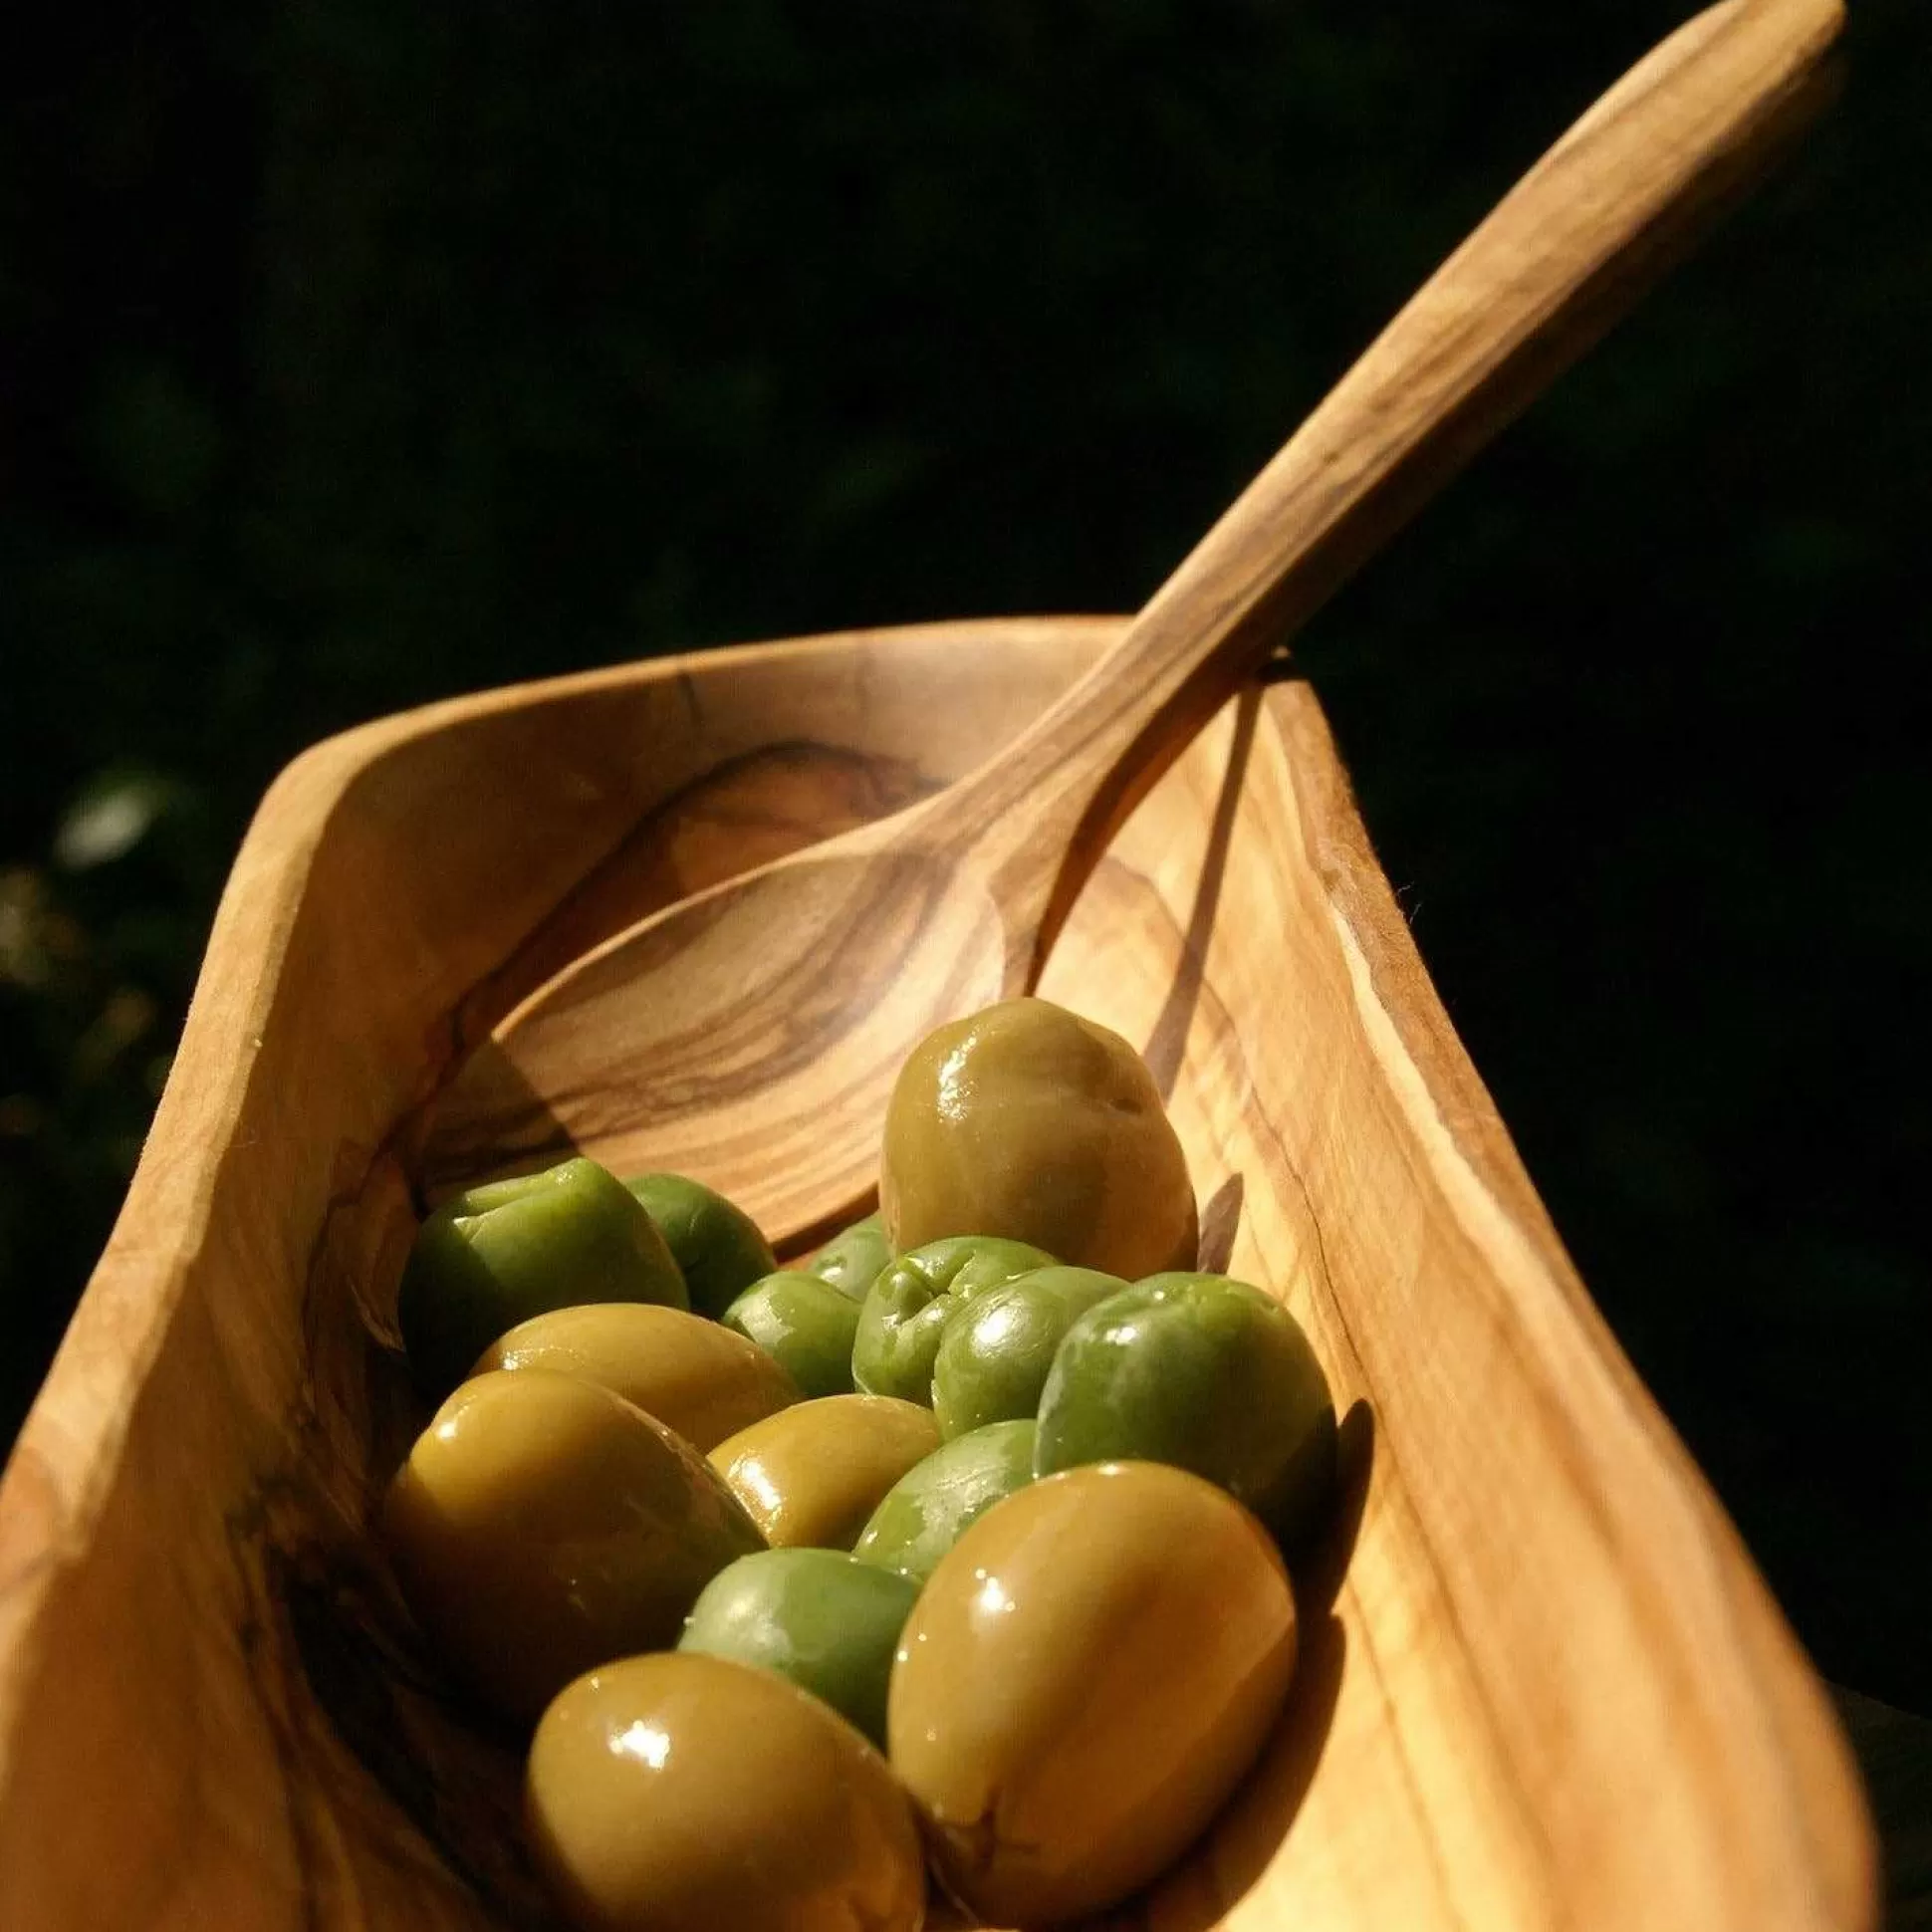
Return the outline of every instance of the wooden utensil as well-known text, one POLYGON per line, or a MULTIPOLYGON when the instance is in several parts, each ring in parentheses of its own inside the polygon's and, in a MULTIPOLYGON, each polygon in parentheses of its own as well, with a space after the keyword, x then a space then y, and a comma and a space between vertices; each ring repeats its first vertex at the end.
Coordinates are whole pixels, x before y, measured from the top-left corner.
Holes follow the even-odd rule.
MULTIPOLYGON (((418 1419, 379 1331, 416 1222, 393 1130, 469 1022, 551 948, 958 775, 950 739, 908 740, 921 715, 969 717, 982 747, 1008 743, 1122 634, 1116 618, 946 624, 704 653, 461 699, 366 727, 305 754, 263 802, 226 889, 175 1065, 121 1216, 0 1485, 0 1926, 11 1932, 465 1932, 553 1923, 518 1856, 516 1744, 474 1729, 394 1611, 363 1528, 418 1419)), ((1722 1512, 1590 1306, 1431 986, 1357 817, 1313 691, 1291 680, 1230 704, 1134 811, 1071 911, 1041 990, 1124 1033, 1160 1071, 1218 1258, 1282 1296, 1313 1338, 1342 1409, 1348 1483, 1332 1540, 1303 1578, 1303 1661, 1284 1721, 1210 1834, 1119 1925, 1162 1932, 1870 1932, 1876 1918, 1872 1835, 1830 1707, 1722 1512)))
POLYGON ((1584 115, 1445 263, 1151 600, 1117 647, 1016 744, 940 797, 656 914, 577 960, 511 1012, 435 1103, 420 1166, 432 1197, 485 1174, 535 1167, 576 1146, 625 1173, 667 1167, 703 1178, 741 1203, 783 1248, 859 1206, 875 1179, 879 1122, 893 1077, 909 1049, 939 1021, 1032 987, 1069 903, 1128 810, 1219 705, 1382 538, 1594 332, 1680 220, 1722 192, 1838 30, 1840 0, 1728 0, 1669 37, 1584 115))

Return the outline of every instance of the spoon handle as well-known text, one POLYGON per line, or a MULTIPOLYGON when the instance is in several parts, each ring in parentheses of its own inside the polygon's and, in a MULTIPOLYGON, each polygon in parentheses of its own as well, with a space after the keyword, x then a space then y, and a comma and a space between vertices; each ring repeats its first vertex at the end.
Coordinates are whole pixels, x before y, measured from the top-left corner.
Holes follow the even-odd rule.
POLYGON ((992 880, 1014 941, 1033 933, 1031 982, 1079 888, 1128 811, 1212 714, 1378 544, 1613 320, 1683 222, 1748 179, 1842 21, 1841 0, 1727 0, 1692 19, 1644 58, 1567 131, 1421 289, 1152 598, 1119 643, 1008 751, 931 802, 927 824, 935 849, 949 845, 992 880))

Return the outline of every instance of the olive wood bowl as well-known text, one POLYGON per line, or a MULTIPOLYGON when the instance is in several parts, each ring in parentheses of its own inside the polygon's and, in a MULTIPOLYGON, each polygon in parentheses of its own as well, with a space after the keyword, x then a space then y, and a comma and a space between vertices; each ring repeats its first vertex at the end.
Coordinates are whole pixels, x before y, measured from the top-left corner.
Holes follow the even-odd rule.
MULTIPOLYGON (((228 881, 176 1063, 121 1216, 0 1484, 0 1925, 12 1932, 129 1928, 428 1928, 551 1923, 518 1849, 516 1749, 444 1692, 363 1534, 372 1501, 419 1420, 393 1353, 393 1290, 415 1219, 411 1164, 425 1106, 469 1044, 554 969, 655 905, 924 796, 1029 723, 1120 630, 1117 618, 954 623, 778 643, 643 664, 439 704, 332 739, 299 759, 271 789, 228 881)), ((1141 1045, 1169 1098, 1202 1204, 1204 1259, 1279 1292, 1310 1331, 1343 1408, 1343 1507, 1301 1581, 1304 1656, 1287 1712, 1241 1792, 1182 1865, 1108 1923, 1195 1932, 1211 1927, 1754 1932, 1874 1925, 1874 1849, 1845 1747, 1818 1683, 1715 1500, 1592 1309, 1416 956, 1310 689, 1284 676, 1231 704, 1139 807, 1089 880, 1041 988, 1141 1045)))

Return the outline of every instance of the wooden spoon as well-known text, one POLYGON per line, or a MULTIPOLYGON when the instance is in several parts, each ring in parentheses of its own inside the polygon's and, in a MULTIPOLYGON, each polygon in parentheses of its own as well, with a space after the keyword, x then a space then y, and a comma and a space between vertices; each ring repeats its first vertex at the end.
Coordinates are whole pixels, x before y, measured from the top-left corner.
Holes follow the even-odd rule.
POLYGON ((1742 181, 1841 23, 1840 0, 1728 0, 1696 17, 1647 56, 1566 133, 1426 284, 1145 606, 1120 643, 1020 739, 956 785, 908 810, 667 907, 587 954, 528 997, 460 1069, 431 1111, 420 1170, 431 1196, 483 1174, 534 1167, 576 1146, 625 1173, 665 1167, 703 1178, 743 1205, 782 1248, 858 1208, 875 1182, 882 1106, 904 1055, 936 1023, 1030 988, 1073 898, 1128 811, 1208 718, 1377 543, 1613 317, 1685 224, 1742 181))

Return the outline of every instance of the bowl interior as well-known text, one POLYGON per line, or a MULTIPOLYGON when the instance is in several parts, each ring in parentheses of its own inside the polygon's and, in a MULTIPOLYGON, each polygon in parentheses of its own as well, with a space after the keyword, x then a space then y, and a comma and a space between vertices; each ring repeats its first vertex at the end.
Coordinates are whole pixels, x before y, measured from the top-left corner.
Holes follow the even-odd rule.
MULTIPOLYGON (((272 792, 231 882, 176 1069, 127 1207, 0 1497, 0 1924, 153 1923, 157 1896, 180 1925, 549 1924, 518 1845, 518 1748, 445 1689, 364 1536, 371 1504, 422 1419, 393 1349, 392 1292, 419 1212, 415 1151, 439 1083, 512 1002, 576 952, 671 897, 907 802, 959 775, 1031 720, 1115 634, 1114 620, 1037 620, 867 633, 654 664, 437 707, 319 749, 272 792), (103 1777, 98 1739, 122 1739, 117 1777, 103 1777)), ((1199 1847, 1122 1921, 1188 1932, 1214 1927, 1836 1927, 1870 1923, 1871 1846, 1841 1747, 1816 1685, 1713 1501, 1595 1318, 1429 984, 1364 837, 1313 694, 1291 680, 1232 704, 1143 802, 1083 893, 1040 988, 1143 1048, 1182 1139, 1202 1208, 1204 1259, 1278 1293, 1311 1332, 1344 1414, 1344 1507, 1300 1580, 1304 1642, 1297 1690, 1252 1776, 1199 1847)))

